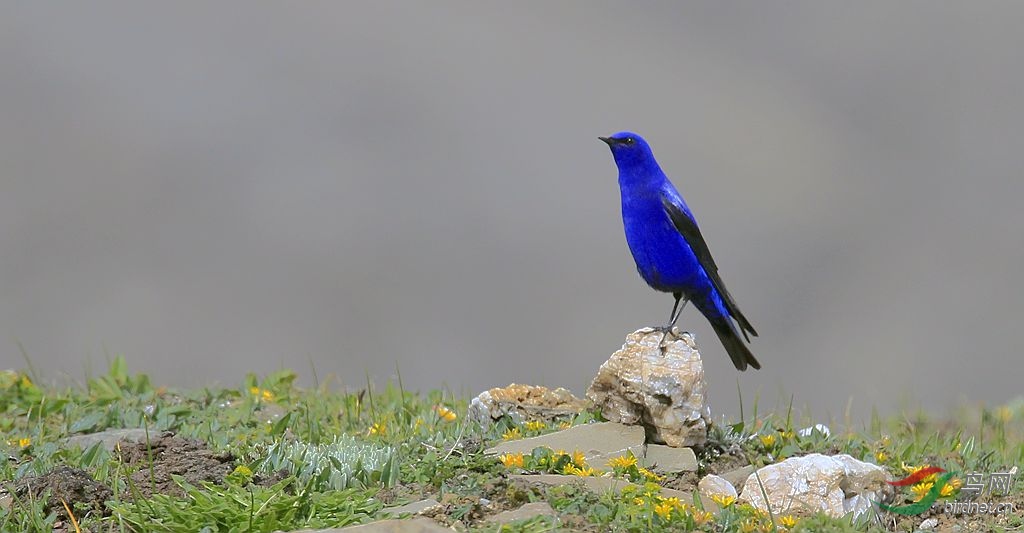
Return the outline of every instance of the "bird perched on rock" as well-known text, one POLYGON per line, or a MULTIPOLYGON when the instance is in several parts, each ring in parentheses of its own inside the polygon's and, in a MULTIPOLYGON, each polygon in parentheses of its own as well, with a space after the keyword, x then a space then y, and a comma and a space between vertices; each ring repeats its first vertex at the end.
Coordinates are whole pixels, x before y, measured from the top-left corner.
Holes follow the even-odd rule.
POLYGON ((637 134, 626 131, 599 138, 609 145, 619 172, 621 207, 626 239, 641 277, 655 290, 671 293, 676 298, 665 333, 671 330, 686 304, 691 301, 709 321, 737 369, 743 371, 749 366, 759 370, 760 366, 739 333, 749 342, 748 334, 758 335, 725 287, 706 243, 688 206, 658 164, 648 143, 637 134))

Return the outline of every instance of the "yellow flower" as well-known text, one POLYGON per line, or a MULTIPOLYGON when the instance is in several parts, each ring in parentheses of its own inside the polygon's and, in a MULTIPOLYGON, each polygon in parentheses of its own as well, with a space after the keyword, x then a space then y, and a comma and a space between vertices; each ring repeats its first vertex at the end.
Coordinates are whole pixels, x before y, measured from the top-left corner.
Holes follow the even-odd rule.
POLYGON ((530 431, 537 431, 542 430, 546 428, 546 424, 542 421, 529 421, 525 424, 525 428, 530 431))
POLYGON ((734 496, 728 495, 724 495, 716 494, 711 496, 711 499, 718 505, 723 508, 728 507, 734 503, 735 503, 736 499, 734 496))
POLYGON ((646 501, 643 498, 639 497, 635 497, 633 501, 634 504, 640 506, 645 505, 646 501))
POLYGON ((710 512, 705 510, 694 510, 693 515, 693 520, 696 526, 700 527, 706 524, 712 520, 714 515, 710 512))
POLYGON ((776 438, 774 434, 766 434, 768 435, 763 435, 759 437, 762 444, 766 448, 772 448, 776 441, 776 438))
POLYGON ((418 430, 419 428, 423 426, 424 423, 422 418, 417 418, 415 421, 414 427, 414 431, 418 430))
POLYGON ((572 462, 577 465, 582 467, 586 465, 586 458, 583 452, 579 451, 580 450, 575 450, 572 455, 572 462))
POLYGON ((933 486, 934 482, 922 482, 911 486, 911 492, 913 493, 915 501, 919 501, 930 491, 933 486))
POLYGON ((559 424, 558 428, 563 430, 572 427, 572 422, 570 421, 564 421, 560 423, 559 424))
POLYGON ((793 528, 797 523, 797 519, 791 515, 783 515, 779 520, 781 525, 786 528, 789 529, 793 528))
MULTIPOLYGON (((902 463, 902 468, 911 475, 915 474, 919 471, 924 469, 930 467, 930 465, 913 466, 902 463)), ((937 473, 932 473, 922 479, 922 483, 933 483, 937 478, 937 473)))
POLYGON ((655 505, 654 510, 655 514, 656 514, 664 520, 669 520, 672 512, 674 508, 672 505, 665 503, 662 503, 655 505))
POLYGON ((251 469, 244 465, 239 465, 234 469, 233 473, 236 474, 251 478, 253 475, 251 469))
POLYGON ((954 494, 955 491, 960 488, 962 484, 961 480, 956 478, 952 478, 944 485, 940 491, 940 497, 948 497, 954 494))
POLYGON ((629 454, 617 457, 615 457, 608 461, 608 466, 614 469, 626 469, 637 464, 637 458, 630 453, 629 454))
POLYGON ((507 453, 499 456, 499 459, 505 467, 513 467, 524 468, 524 453, 507 453))
POLYGON ((513 440, 521 438, 521 434, 519 428, 515 427, 505 432, 502 436, 503 440, 513 440))
POLYGON ((891 443, 891 437, 887 435, 883 435, 881 439, 880 444, 882 447, 888 447, 891 443))
POLYGON ((887 453, 884 451, 879 450, 881 451, 879 451, 875 453, 875 457, 877 462, 882 463, 887 461, 889 457, 887 453))
POLYGON ((759 528, 759 524, 755 519, 751 518, 747 518, 740 523, 739 530, 743 533, 752 533, 759 528))
POLYGON ((377 435, 381 436, 385 435, 386 431, 385 422, 381 422, 373 423, 370 427, 368 431, 368 435, 377 435))
POLYGON ((262 399, 263 401, 270 402, 274 401, 275 396, 271 391, 254 386, 249 388, 250 394, 258 399, 262 399))
POLYGON ((595 476, 598 472, 591 467, 585 465, 581 467, 570 462, 565 464, 562 471, 563 475, 574 475, 584 477, 591 476, 595 476))
POLYGON ((438 405, 434 408, 440 418, 448 422, 451 422, 457 419, 456 413, 452 410, 443 405, 438 405))
POLYGON ((648 469, 641 467, 637 469, 639 473, 643 476, 649 481, 660 481, 664 479, 664 477, 656 474, 648 469))

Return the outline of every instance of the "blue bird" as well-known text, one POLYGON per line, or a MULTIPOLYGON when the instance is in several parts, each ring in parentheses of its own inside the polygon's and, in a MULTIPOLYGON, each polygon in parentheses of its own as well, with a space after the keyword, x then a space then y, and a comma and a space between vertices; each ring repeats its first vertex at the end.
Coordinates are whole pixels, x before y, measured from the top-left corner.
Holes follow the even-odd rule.
POLYGON ((715 263, 690 209, 658 164, 648 143, 637 134, 626 131, 598 138, 609 145, 619 172, 621 207, 626 239, 640 275, 652 289, 673 294, 675 301, 665 332, 671 331, 686 304, 691 301, 709 321, 738 370, 745 370, 749 366, 759 370, 760 364, 740 337, 739 332, 749 342, 749 335, 758 335, 724 286, 715 263))

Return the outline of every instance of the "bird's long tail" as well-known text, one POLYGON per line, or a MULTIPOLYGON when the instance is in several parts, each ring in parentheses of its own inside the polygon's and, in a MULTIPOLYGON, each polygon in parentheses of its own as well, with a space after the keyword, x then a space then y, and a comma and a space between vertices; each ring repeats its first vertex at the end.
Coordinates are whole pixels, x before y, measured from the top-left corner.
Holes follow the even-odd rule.
POLYGON ((743 371, 747 369, 748 365, 756 369, 760 369, 761 365, 752 354, 744 341, 739 335, 732 321, 727 317, 723 317, 710 321, 715 331, 735 366, 738 370, 743 371))

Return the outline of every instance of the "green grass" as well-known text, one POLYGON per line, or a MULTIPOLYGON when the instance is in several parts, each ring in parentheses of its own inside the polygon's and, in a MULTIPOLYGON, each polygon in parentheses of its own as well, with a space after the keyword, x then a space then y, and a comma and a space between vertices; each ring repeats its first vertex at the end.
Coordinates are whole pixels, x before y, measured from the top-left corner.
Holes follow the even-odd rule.
MULTIPOLYGON (((714 515, 703 511, 699 499, 672 502, 657 495, 661 484, 694 493, 691 479, 646 477, 634 467, 616 467, 615 472, 638 483, 623 494, 595 494, 579 486, 543 487, 510 482, 509 471, 562 471, 583 466, 569 456, 538 449, 519 466, 483 456, 482 449, 508 435, 528 436, 556 430, 557 426, 512 426, 507 420, 483 430, 465 422, 466 399, 436 391, 420 395, 394 385, 346 392, 324 383, 312 388, 297 388, 293 371, 282 371, 261 378, 250 374, 234 388, 179 390, 155 386, 148 376, 129 373, 123 357, 114 358, 107 373, 72 388, 42 387, 33 372, 0 371, 0 450, 12 458, 0 464, 0 485, 10 493, 10 508, 0 506, 0 531, 51 531, 58 519, 74 530, 62 506, 48 505, 47 496, 15 491, 18 481, 65 465, 80 469, 114 493, 100 508, 69 500, 74 520, 87 531, 268 531, 345 526, 390 517, 385 507, 431 496, 443 503, 431 516, 444 524, 476 530, 499 531, 483 518, 530 501, 547 501, 559 518, 539 517, 505 527, 502 531, 548 531, 559 528, 595 531, 784 531, 783 517, 763 514, 735 502, 714 515), (215 484, 174 478, 175 493, 146 494, 156 485, 161 459, 149 451, 141 462, 96 445, 84 450, 62 446, 65 437, 115 428, 145 428, 148 442, 166 431, 204 443, 214 453, 230 453, 230 474, 215 484)), ((1005 471, 1024 462, 1024 401, 994 408, 963 408, 938 421, 917 412, 889 419, 873 416, 863 428, 832 428, 832 435, 799 435, 796 431, 817 421, 795 420, 791 408, 778 413, 755 413, 732 424, 713 426, 710 446, 700 452, 701 472, 717 471, 740 456, 760 465, 811 452, 844 453, 886 466, 896 476, 903 476, 903 465, 936 464, 960 473, 1005 471)), ((884 522, 854 522, 820 516, 798 517, 794 531, 913 530, 925 517, 885 516, 884 522)), ((1016 475, 1012 492, 1002 500, 1017 502, 1017 514, 958 518, 967 529, 1006 530, 1022 526, 1024 475, 1016 475)), ((901 491, 895 504, 910 503, 910 491, 901 491)), ((596 415, 582 412, 572 423, 586 423, 596 415)), ((590 465, 606 473, 614 470, 604 465, 590 465)))

